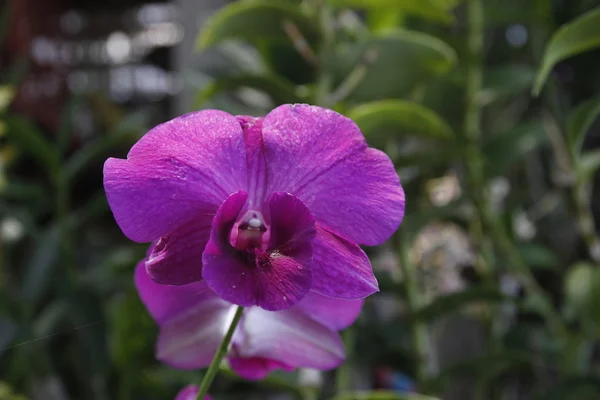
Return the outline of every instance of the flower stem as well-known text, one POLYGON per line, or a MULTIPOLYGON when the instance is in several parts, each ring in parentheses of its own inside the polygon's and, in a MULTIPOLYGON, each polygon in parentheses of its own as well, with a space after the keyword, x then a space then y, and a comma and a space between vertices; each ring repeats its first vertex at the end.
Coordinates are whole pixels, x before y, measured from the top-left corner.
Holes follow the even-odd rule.
MULTIPOLYGON (((466 172, 468 191, 475 209, 475 215, 470 221, 470 231, 477 249, 480 254, 475 265, 486 283, 492 284, 495 282, 493 269, 495 261, 493 247, 485 231, 485 218, 490 205, 489 194, 486 189, 486 182, 483 171, 484 160, 481 151, 481 129, 482 107, 478 97, 482 89, 483 83, 484 41, 485 36, 483 6, 481 0, 469 0, 467 8, 467 19, 468 29, 467 46, 468 50, 467 59, 467 72, 464 127, 464 136, 467 150, 466 165, 466 172)), ((489 304, 483 317, 486 328, 491 340, 490 344, 493 350, 498 350, 500 346, 497 323, 494 317, 498 307, 489 304)))
POLYGON ((317 0, 318 8, 317 16, 319 25, 321 29, 322 35, 321 49, 319 53, 319 67, 315 98, 315 105, 325 106, 333 84, 333 77, 327 67, 326 58, 331 56, 334 50, 335 40, 335 32, 332 11, 324 0, 317 0))
MULTIPOLYGON (((397 243, 399 255, 399 262, 402 273, 402 282, 408 308, 410 314, 416 313, 422 305, 422 301, 420 295, 421 290, 419 286, 418 278, 416 275, 415 266, 411 264, 409 255, 410 245, 407 235, 403 235, 402 229, 397 232, 397 243)), ((420 320, 412 318, 410 325, 412 340, 416 361, 416 381, 421 389, 429 374, 430 354, 428 342, 428 333, 426 325, 420 320)))
MULTIPOLYGON (((341 393, 352 389, 352 372, 351 363, 343 363, 339 368, 336 374, 335 381, 336 393, 341 393)), ((352 327, 350 327, 342 334, 345 350, 346 348, 346 357, 347 359, 351 358, 355 343, 355 333, 352 327)))
POLYGON ((484 229, 489 235, 492 240, 506 256, 511 270, 518 278, 528 293, 534 299, 540 313, 546 321, 551 331, 558 337, 563 337, 566 332, 566 328, 561 318, 547 295, 538 283, 499 219, 495 216, 490 207, 483 174, 483 156, 480 149, 481 123, 481 107, 477 98, 482 88, 484 23, 483 16, 483 6, 481 0, 469 0, 467 5, 468 35, 467 74, 465 128, 464 133, 467 144, 467 174, 480 226, 479 232, 483 237, 484 229))
POLYGON ((228 350, 228 348, 234 333, 243 313, 244 307, 238 306, 236 312, 227 332, 215 354, 211 363, 201 383, 196 400, 203 400, 207 394, 211 384, 219 370, 220 365, 228 350))

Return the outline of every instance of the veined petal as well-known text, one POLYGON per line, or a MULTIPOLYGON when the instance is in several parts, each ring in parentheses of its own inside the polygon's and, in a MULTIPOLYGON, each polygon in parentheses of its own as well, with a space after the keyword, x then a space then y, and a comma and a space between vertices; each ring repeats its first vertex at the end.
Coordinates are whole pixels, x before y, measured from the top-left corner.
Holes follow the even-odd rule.
POLYGON ((398 227, 404 215, 405 197, 398 176, 390 159, 382 152, 369 148, 357 125, 352 120, 333 111, 313 106, 297 104, 280 106, 269 113, 263 120, 263 137, 268 179, 267 192, 285 191, 298 196, 310 210, 315 219, 331 230, 339 232, 356 244, 377 245, 388 239, 398 227))
POLYGON ((309 239, 314 235, 314 222, 310 214, 297 198, 291 195, 279 194, 272 196, 270 203, 270 212, 273 224, 270 243, 280 245, 277 250, 268 252, 263 249, 252 249, 240 251, 231 246, 229 242, 229 233, 244 206, 247 196, 245 192, 239 192, 230 196, 219 209, 213 221, 211 236, 203 255, 203 277, 209 287, 225 300, 243 306, 257 305, 265 309, 274 311, 287 308, 298 302, 310 289, 312 280, 310 263, 312 258, 312 246, 309 239), (284 237, 287 241, 279 241, 276 237, 284 237))
POLYGON ((156 358, 178 369, 195 369, 209 366, 231 320, 230 311, 233 306, 217 298, 213 298, 200 302, 195 302, 193 307, 162 324, 160 330, 156 348, 156 358))
POLYGON ((238 121, 242 127, 244 136, 244 140, 246 147, 247 168, 248 178, 248 190, 249 196, 248 203, 248 207, 252 209, 260 209, 266 196, 266 168, 263 148, 262 125, 263 118, 246 116, 237 116, 238 121))
POLYGON ((313 266, 313 283, 312 290, 325 296, 343 299, 362 299, 378 291, 378 284, 367 256, 359 246, 325 229, 317 222, 317 234, 313 244, 314 251, 313 266))
POLYGON ((301 311, 294 307, 280 312, 270 312, 257 308, 253 308, 246 311, 244 329, 244 340, 238 351, 240 357, 258 357, 278 361, 290 366, 324 369, 336 368, 344 360, 344 350, 343 343, 338 333, 310 318, 301 311))
POLYGON ((135 283, 139 296, 153 318, 160 325, 194 307, 196 303, 201 303, 208 300, 218 299, 215 293, 210 290, 203 281, 183 286, 174 286, 158 284, 150 278, 142 261, 136 266, 135 273, 135 283))
POLYGON ((315 320, 333 330, 339 331, 346 328, 354 323, 358 317, 362 309, 364 303, 363 299, 353 300, 337 299, 324 296, 311 290, 294 308, 301 310, 315 320))
POLYGON ((310 262, 312 255, 312 248, 310 244, 316 235, 315 220, 306 206, 296 196, 283 192, 275 192, 270 196, 269 201, 270 236, 269 249, 277 249, 282 253, 289 255, 293 255, 298 258, 302 258, 301 262, 310 262))
POLYGON ((272 360, 259 357, 251 357, 247 358, 230 356, 228 359, 231 369, 236 372, 236 374, 245 379, 250 380, 263 380, 268 374, 274 370, 281 369, 290 372, 294 370, 295 368, 279 361, 272 360))
POLYGON ((209 239, 213 214, 204 214, 178 228, 172 232, 160 238, 152 250, 146 262, 146 268, 149 275, 155 282, 165 285, 184 285, 202 280, 202 254, 209 239))
POLYGON ((246 153, 242 129, 235 117, 222 111, 205 110, 184 115, 153 128, 132 147, 126 160, 109 158, 104 165, 104 185, 110 207, 119 226, 130 239, 139 242, 149 242, 167 234, 201 214, 214 214, 220 203, 231 193, 245 188, 247 184, 246 153))

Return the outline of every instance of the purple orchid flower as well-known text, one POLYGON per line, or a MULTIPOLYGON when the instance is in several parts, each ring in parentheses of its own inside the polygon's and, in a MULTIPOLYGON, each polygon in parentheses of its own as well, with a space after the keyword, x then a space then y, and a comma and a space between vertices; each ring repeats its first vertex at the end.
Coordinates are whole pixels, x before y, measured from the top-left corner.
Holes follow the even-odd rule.
POLYGON ((226 301, 243 306, 256 306, 273 311, 291 307, 311 291, 333 298, 350 299, 364 298, 378 290, 378 284, 366 255, 358 245, 378 245, 388 239, 398 227, 404 215, 405 196, 393 164, 383 152, 368 147, 364 137, 353 121, 331 110, 305 105, 282 105, 263 118, 241 116, 235 117, 222 111, 208 110, 190 113, 155 127, 134 145, 125 160, 109 158, 104 165, 104 184, 108 201, 118 225, 130 239, 139 242, 158 242, 146 263, 149 276, 160 284, 181 285, 204 280, 206 285, 226 301))
MULTIPOLYGON (((275 369, 290 371, 298 367, 314 368, 323 370, 335 368, 344 361, 344 347, 338 331, 352 324, 361 312, 363 300, 343 300, 328 298, 311 291, 296 305, 285 310, 274 312, 255 307, 246 308, 232 338, 230 349, 226 357, 233 371, 243 378, 251 380, 262 379, 275 369)), ((227 331, 237 307, 223 300, 207 287, 204 281, 182 286, 161 285, 150 279, 143 262, 136 267, 135 282, 140 298, 160 328, 156 349, 156 355, 158 359, 178 369, 196 369, 208 366, 227 331)))
MULTIPOLYGON (((174 400, 196 400, 198 393, 199 388, 197 386, 193 385, 188 385, 179 392, 174 400)), ((204 400, 211 400, 210 396, 205 396, 204 400)))

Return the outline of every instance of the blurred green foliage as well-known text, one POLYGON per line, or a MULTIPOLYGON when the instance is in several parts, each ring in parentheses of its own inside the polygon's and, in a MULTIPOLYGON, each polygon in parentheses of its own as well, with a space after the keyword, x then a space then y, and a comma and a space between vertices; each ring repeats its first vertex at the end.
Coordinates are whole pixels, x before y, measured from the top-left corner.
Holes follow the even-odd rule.
MULTIPOLYGON (((219 108, 233 113, 261 115, 281 103, 305 102, 332 108, 356 120, 371 145, 388 153, 397 167, 407 194, 406 218, 397 236, 377 249, 368 249, 383 291, 368 300, 360 320, 350 331, 347 363, 316 387, 304 384, 299 374, 278 373, 259 383, 245 383, 223 369, 213 390, 216 399, 259 399, 276 392, 300 399, 424 400, 432 396, 447 399, 600 399, 599 341, 600 337, 600 242, 597 226, 600 209, 592 200, 600 158, 599 126, 600 4, 593 0, 554 1, 540 0, 237 0, 219 10, 200 31, 196 50, 220 47, 228 63, 198 90, 190 109, 219 108), (393 382, 383 371, 397 371, 413 379, 420 396, 394 391, 393 382)), ((115 114, 104 133, 75 146, 68 121, 81 102, 100 107, 92 98, 75 97, 65 106, 59 130, 50 133, 9 107, 26 64, 20 62, 8 67, 0 88, 0 399, 171 399, 180 387, 200 380, 200 372, 172 370, 153 359, 156 329, 133 289, 132 271, 146 249, 126 240, 112 219, 101 186, 102 161, 110 156, 121 156, 148 128, 148 113, 115 114)))

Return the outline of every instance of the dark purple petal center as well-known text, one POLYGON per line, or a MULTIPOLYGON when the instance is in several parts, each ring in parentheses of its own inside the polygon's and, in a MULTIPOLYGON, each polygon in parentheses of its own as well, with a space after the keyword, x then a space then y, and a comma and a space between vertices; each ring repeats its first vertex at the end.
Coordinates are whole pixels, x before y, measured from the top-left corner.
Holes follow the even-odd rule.
POLYGON ((312 242, 316 234, 315 222, 309 211, 297 197, 287 193, 272 193, 264 210, 246 210, 248 197, 246 192, 241 191, 231 195, 220 207, 213 221, 211 236, 203 255, 203 276, 209 286, 225 300, 244 306, 257 305, 268 310, 278 310, 290 307, 306 295, 312 284, 312 259, 313 255, 312 242))

